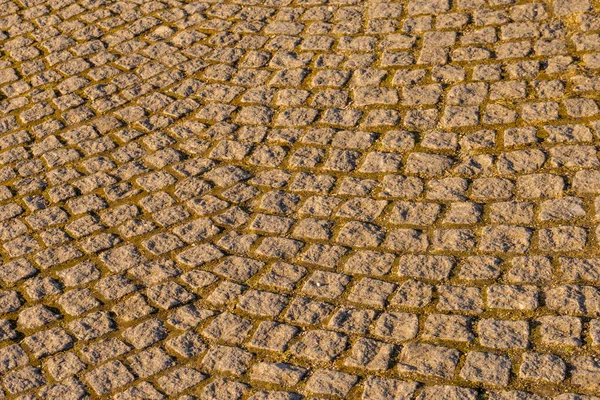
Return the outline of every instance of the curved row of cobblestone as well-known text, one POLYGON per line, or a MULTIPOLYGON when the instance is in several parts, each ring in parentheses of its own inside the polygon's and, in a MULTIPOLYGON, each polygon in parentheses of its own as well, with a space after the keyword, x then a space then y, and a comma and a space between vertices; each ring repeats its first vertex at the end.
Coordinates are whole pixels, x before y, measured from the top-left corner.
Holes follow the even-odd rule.
POLYGON ((519 399, 598 400, 600 395, 600 190, 600 17, 598 0, 164 0, 0 0, 0 399, 242 399, 263 400, 324 399, 515 400, 519 399))

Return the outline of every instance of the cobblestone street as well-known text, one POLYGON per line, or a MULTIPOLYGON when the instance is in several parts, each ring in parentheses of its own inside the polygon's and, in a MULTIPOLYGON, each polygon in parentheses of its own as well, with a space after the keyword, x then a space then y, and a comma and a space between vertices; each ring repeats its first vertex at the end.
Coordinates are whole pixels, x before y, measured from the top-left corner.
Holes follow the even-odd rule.
POLYGON ((0 0, 0 399, 360 400, 600 400, 600 16, 600 0, 164 0, 0 0))

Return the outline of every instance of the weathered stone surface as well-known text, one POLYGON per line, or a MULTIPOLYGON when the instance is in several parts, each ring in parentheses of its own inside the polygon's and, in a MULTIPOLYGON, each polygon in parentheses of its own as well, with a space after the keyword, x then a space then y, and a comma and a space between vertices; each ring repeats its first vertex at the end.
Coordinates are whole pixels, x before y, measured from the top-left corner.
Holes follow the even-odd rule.
POLYGON ((347 341, 346 335, 334 332, 319 330, 315 330, 307 333, 296 345, 292 347, 292 353, 299 357, 320 361, 331 361, 343 351, 346 345, 347 341))
POLYGON ((462 316, 438 314, 431 314, 426 319, 424 327, 424 337, 431 339, 435 339, 462 342, 469 342, 473 340, 474 336, 471 330, 471 322, 470 318, 462 316))
POLYGON ((358 378, 355 376, 337 371, 329 370, 319 370, 312 375, 307 382, 307 389, 309 392, 317 394, 334 396, 343 398, 347 395, 356 382, 358 378))
POLYGON ((460 374, 462 378, 470 381, 487 383, 492 385, 505 386, 509 380, 511 365, 509 357, 497 355, 493 353, 475 352, 471 352, 467 354, 465 365, 462 368, 460 374))
POLYGON ((600 162, 599 154, 600 26, 599 3, 589 0, 453 0, 362 1, 358 0, 81 1, 20 0, 0 2, 0 24, 0 397, 153 399, 296 400, 301 398, 402 399, 596 399, 600 394, 596 351, 600 343, 600 162))
POLYGON ((582 330, 582 324, 579 318, 567 316, 545 316, 540 318, 539 318, 542 343, 554 345, 580 346, 582 342, 581 338, 582 330))
POLYGON ((571 362, 574 368, 572 374, 572 383, 578 387, 584 387, 596 390, 599 386, 597 378, 600 371, 600 366, 597 358, 592 356, 579 356, 574 358, 571 362))
POLYGON ((485 319, 480 321, 478 325, 479 341, 484 346, 498 349, 525 348, 528 346, 529 328, 527 321, 519 321, 499 320, 485 319))
POLYGON ((113 361, 98 367, 85 375, 85 379, 98 395, 103 395, 127 384, 134 380, 133 376, 120 361, 113 361))
POLYGON ((453 379, 454 371, 459 359, 460 352, 447 347, 425 344, 409 343, 402 350, 398 367, 398 371, 409 372, 416 372, 420 374, 439 377, 446 379, 453 379))
POLYGON ((550 354, 526 353, 523 356, 523 362, 521 365, 519 375, 526 379, 527 379, 557 383, 562 381, 565 377, 566 370, 566 366, 564 362, 560 357, 550 354))

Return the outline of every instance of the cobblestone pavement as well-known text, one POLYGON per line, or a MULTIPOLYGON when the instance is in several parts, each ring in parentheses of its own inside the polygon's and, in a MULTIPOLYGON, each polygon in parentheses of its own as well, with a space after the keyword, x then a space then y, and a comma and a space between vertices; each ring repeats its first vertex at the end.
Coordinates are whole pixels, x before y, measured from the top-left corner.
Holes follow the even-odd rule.
POLYGON ((397 1, 326 0, 128 1, 92 0, 0 0, 0 390, 0 399, 250 399, 254 400, 323 399, 515 400, 519 399, 598 400, 600 395, 600 167, 597 147, 600 142, 600 14, 597 0, 409 0, 397 1))

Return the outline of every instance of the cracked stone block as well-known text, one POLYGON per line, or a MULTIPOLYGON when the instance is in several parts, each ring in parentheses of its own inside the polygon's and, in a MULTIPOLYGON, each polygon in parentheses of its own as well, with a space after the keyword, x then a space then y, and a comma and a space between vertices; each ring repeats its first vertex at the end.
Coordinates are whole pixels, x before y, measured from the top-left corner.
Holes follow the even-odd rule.
POLYGON ((374 371, 386 371, 389 367, 390 359, 395 346, 370 339, 361 338, 352 346, 351 355, 344 361, 344 365, 351 367, 362 368, 374 371))
POLYGON ((414 308, 424 307, 432 302, 433 286, 416 280, 407 280, 399 286, 394 296, 391 300, 390 304, 414 308))
POLYGON ((215 305, 224 305, 229 304, 236 300, 241 294, 245 289, 243 286, 233 283, 226 281, 219 284, 211 293, 207 298, 208 302, 215 305))
POLYGON ((282 386, 292 387, 298 384, 306 374, 307 370, 301 367, 290 364, 262 362, 255 364, 252 368, 250 378, 253 380, 270 383, 275 385, 282 386))
POLYGON ((510 358, 492 353, 476 352, 471 352, 467 354, 465 364, 461 370, 460 375, 462 378, 470 381, 487 383, 492 385, 505 386, 508 384, 511 366, 510 358))
POLYGON ((296 297, 291 303, 286 313, 285 318, 292 323, 304 325, 314 324, 318 324, 324 321, 327 316, 333 311, 334 307, 330 304, 301 297, 296 297))
POLYGON ((399 372, 415 372, 424 375, 449 379, 453 379, 455 370, 459 360, 460 354, 458 350, 436 345, 415 343, 408 343, 401 351, 399 362, 397 367, 399 372))
POLYGON ((306 273, 306 269, 303 267, 291 264, 280 262, 276 262, 271 267, 269 272, 261 277, 260 282, 262 285, 272 286, 281 290, 291 291, 295 288, 297 283, 306 273))

